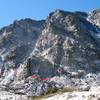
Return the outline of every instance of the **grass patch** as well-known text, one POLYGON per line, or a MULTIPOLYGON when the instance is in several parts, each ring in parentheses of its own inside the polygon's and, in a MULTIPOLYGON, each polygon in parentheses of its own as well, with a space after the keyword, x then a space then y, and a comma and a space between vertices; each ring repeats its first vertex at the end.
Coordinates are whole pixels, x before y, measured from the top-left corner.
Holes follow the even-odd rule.
POLYGON ((56 93, 60 90, 56 88, 50 88, 43 94, 46 95, 56 93))
POLYGON ((67 87, 65 88, 60 89, 56 88, 50 88, 40 96, 34 96, 33 95, 32 100, 38 100, 49 97, 56 95, 58 93, 71 92, 73 92, 75 89, 67 87))
POLYGON ((42 96, 32 96, 32 100, 39 100, 41 97, 42 96))
POLYGON ((75 91, 75 89, 67 87, 65 88, 64 88, 60 91, 63 92, 71 92, 75 91))

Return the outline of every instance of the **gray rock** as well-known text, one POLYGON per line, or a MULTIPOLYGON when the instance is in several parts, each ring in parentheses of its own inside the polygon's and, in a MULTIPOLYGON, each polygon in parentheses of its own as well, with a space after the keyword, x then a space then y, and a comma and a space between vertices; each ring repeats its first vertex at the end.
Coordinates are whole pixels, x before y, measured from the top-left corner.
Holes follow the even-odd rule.
POLYGON ((6 90, 12 92, 16 94, 23 94, 31 96, 37 95, 41 95, 42 94, 50 88, 62 88, 66 86, 68 86, 81 89, 82 90, 89 90, 90 86, 100 85, 100 26, 100 17, 99 19, 100 14, 100 10, 97 10, 90 13, 80 12, 68 12, 60 10, 57 10, 53 12, 49 14, 49 15, 45 20, 41 21, 37 21, 29 19, 20 20, 18 21, 14 21, 14 23, 1 29, 0 32, 0 78, 1 76, 0 83, 0 90, 6 90), (35 75, 39 77, 36 79, 33 78, 29 79, 27 78, 32 77, 30 76, 35 75), (42 80, 42 78, 46 78, 49 80, 42 80))

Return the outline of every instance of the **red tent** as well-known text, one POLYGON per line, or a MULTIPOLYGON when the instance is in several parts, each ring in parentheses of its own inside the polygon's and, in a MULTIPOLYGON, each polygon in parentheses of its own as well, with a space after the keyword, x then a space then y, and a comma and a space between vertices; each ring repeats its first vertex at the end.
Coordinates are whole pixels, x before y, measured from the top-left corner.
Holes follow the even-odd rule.
POLYGON ((50 79, 48 78, 41 78, 37 75, 33 75, 30 77, 35 79, 38 78, 43 81, 48 81, 50 79))
POLYGON ((38 78, 40 77, 36 75, 32 75, 31 78, 38 78))
POLYGON ((50 78, 41 78, 41 80, 46 81, 50 80, 48 79, 50 78))

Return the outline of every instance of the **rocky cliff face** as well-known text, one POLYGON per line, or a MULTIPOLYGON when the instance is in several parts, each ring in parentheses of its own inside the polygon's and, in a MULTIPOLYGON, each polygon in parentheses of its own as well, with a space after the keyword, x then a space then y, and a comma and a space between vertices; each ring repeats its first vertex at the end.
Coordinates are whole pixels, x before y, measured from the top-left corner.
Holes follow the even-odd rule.
POLYGON ((84 90, 84 89, 88 90, 91 85, 99 85, 100 79, 99 80, 100 74, 100 18, 99 20, 100 14, 100 10, 96 10, 92 12, 88 13, 82 12, 68 12, 60 10, 53 11, 55 12, 50 13, 46 20, 38 21, 33 20, 29 19, 26 19, 18 21, 14 21, 14 23, 8 26, 1 29, 0 32, 0 62, 1 90, 3 89, 7 89, 6 86, 8 87, 9 85, 9 90, 14 92, 13 90, 17 91, 17 93, 22 93, 26 94, 26 92, 31 95, 36 93, 37 95, 40 94, 44 91, 50 87, 54 87, 56 86, 57 88, 65 86, 79 87, 79 88, 84 90), (32 77, 33 75, 38 76, 37 80, 33 79, 32 77), (20 87, 19 89, 17 85, 20 83, 20 87), (38 81, 41 83, 36 84, 37 82, 38 81), (39 89, 43 89, 40 92, 39 89), (48 78, 47 80, 43 78, 48 78), (31 85, 30 83, 31 80, 31 85), (35 87, 34 89, 32 88, 35 87))

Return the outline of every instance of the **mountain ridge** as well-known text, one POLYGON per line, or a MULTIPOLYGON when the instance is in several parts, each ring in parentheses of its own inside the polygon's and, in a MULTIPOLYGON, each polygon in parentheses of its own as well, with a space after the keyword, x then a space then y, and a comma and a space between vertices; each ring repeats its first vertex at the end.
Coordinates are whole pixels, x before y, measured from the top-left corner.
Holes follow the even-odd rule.
POLYGON ((65 87, 67 86, 77 88, 81 90, 88 90, 92 87, 90 86, 99 85, 100 79, 99 80, 100 72, 100 17, 100 12, 99 10, 95 10, 90 13, 80 12, 79 11, 75 12, 68 12, 60 10, 54 10, 56 11, 50 13, 48 17, 44 20, 38 21, 33 20, 29 18, 14 21, 13 24, 11 24, 1 29, 0 30, 0 83, 1 91, 2 89, 6 90, 8 86, 9 87, 9 91, 13 91, 15 93, 21 93, 29 95, 40 95, 45 92, 48 88, 55 88, 53 87, 60 88, 65 87), (49 80, 45 81, 41 81, 41 78, 46 78, 49 80), (34 79, 33 80, 31 76, 38 76, 38 78, 34 79))

